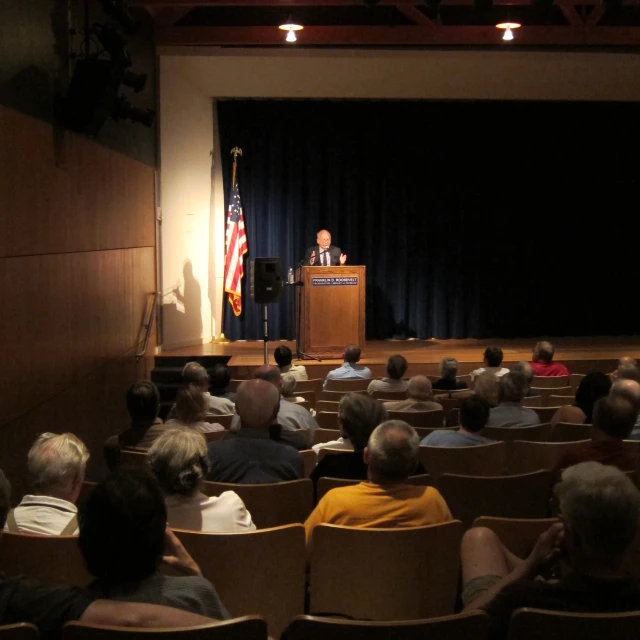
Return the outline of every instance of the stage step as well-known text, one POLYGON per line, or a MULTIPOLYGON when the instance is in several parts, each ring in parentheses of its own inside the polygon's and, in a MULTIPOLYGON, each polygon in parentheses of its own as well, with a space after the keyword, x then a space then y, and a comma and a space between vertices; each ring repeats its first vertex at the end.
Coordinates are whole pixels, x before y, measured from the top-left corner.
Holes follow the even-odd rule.
POLYGON ((178 368, 182 369, 188 362, 198 362, 207 369, 211 369, 217 364, 227 364, 232 356, 228 355, 197 355, 199 356, 179 355, 174 356, 168 355, 159 355, 154 358, 156 368, 178 368))

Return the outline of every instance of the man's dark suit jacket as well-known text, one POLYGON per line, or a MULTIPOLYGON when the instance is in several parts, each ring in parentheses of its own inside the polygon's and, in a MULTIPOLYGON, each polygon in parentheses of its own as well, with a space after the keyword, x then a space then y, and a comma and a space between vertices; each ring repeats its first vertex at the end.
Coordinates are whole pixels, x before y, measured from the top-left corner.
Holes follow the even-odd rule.
MULTIPOLYGON (((304 258, 303 263, 304 266, 310 266, 310 259, 311 255, 314 250, 316 255, 313 267, 314 266, 321 266, 320 255, 321 248, 317 245, 307 248, 304 258)), ((331 245, 327 250, 331 259, 330 266, 336 266, 340 265, 340 260, 341 250, 338 246, 331 245)))

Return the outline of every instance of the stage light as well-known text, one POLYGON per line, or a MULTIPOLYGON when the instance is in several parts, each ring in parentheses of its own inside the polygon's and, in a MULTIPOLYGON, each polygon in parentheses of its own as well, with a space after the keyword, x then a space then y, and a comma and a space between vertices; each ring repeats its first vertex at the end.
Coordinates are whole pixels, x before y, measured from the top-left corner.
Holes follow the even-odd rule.
POLYGON ((132 88, 135 93, 139 93, 144 90, 147 78, 147 74, 137 74, 128 70, 124 72, 122 79, 122 84, 130 88, 132 88))
POLYGON ((284 24, 279 25, 279 30, 287 31, 286 42, 296 42, 297 38, 295 34, 296 31, 301 31, 304 27, 301 25, 293 22, 291 15, 284 24))
POLYGON ((506 41, 510 41, 514 39, 513 30, 517 29, 521 27, 521 23, 509 22, 501 23, 496 25, 497 30, 498 29, 504 30, 504 34, 501 38, 506 41))

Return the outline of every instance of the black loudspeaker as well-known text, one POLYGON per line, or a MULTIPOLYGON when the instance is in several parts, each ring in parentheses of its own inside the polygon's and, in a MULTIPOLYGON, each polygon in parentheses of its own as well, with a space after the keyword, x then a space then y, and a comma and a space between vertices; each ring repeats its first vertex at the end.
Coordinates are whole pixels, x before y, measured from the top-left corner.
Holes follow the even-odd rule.
POLYGON ((279 301, 282 287, 282 274, 280 258, 258 257, 251 261, 251 296, 255 303, 266 304, 279 301))

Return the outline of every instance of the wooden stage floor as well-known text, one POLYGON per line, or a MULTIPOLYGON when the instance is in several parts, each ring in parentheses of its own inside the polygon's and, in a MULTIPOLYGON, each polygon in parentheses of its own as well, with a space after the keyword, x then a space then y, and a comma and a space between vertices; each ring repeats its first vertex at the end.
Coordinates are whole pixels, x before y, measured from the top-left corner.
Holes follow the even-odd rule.
MULTIPOLYGON (((432 339, 427 340, 405 340, 367 341, 364 347, 361 363, 370 367, 375 376, 383 375, 387 358, 396 353, 404 355, 410 364, 409 374, 436 374, 439 363, 443 357, 455 357, 461 363, 460 374, 468 373, 481 364, 485 346, 498 345, 503 349, 505 366, 521 360, 530 360, 532 349, 537 339, 440 340, 432 339)), ((594 370, 609 372, 615 368, 616 360, 623 355, 633 356, 640 359, 640 336, 599 337, 559 337, 550 339, 556 349, 555 359, 566 364, 573 373, 584 373, 594 370)), ((251 369, 263 364, 263 341, 239 341, 226 344, 205 344, 171 350, 164 350, 159 354, 165 358, 174 356, 179 357, 205 358, 209 356, 231 356, 229 363, 236 377, 246 377, 251 369)), ((310 377, 324 377, 327 371, 340 364, 340 359, 327 359, 319 363, 312 360, 299 361, 308 368, 310 377)), ((295 352, 295 343, 286 341, 279 342, 273 341, 268 344, 270 362, 274 363, 272 353, 278 345, 285 344, 295 352)))

